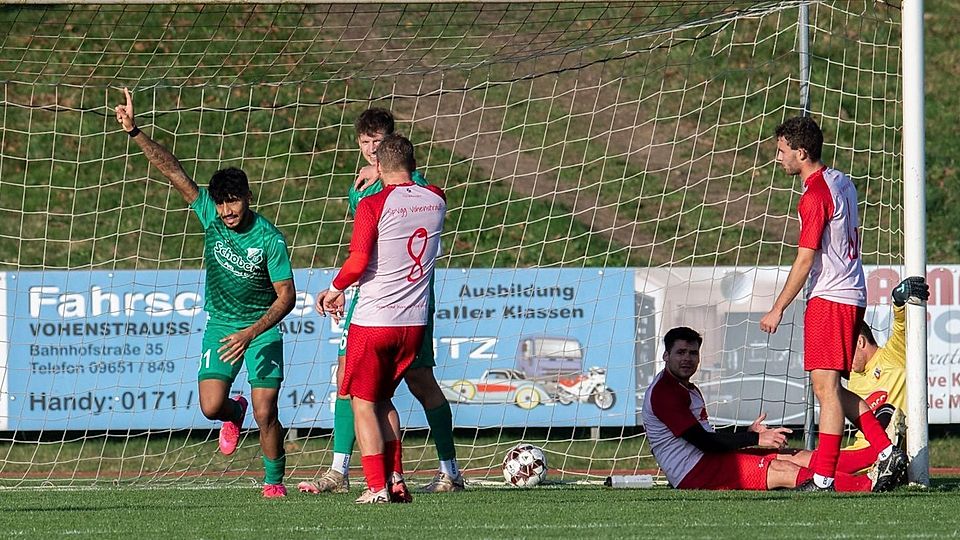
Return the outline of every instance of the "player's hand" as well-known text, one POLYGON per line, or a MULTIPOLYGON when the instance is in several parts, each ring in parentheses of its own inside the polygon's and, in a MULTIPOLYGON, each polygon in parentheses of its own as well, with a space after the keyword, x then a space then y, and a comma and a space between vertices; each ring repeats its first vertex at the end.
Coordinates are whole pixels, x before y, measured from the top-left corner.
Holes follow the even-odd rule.
POLYGON ((758 446, 766 448, 781 449, 787 447, 787 435, 793 432, 791 429, 785 427, 769 428, 764 426, 763 431, 759 431, 759 439, 758 446))
POLYGON ((376 164, 374 165, 368 164, 361 169, 354 184, 356 191, 361 192, 379 180, 379 176, 376 164))
POLYGON ((748 428, 748 431, 759 433, 769 428, 763 423, 766 417, 766 412, 762 412, 758 417, 748 428))
POLYGON ((134 118, 135 116, 132 95, 126 86, 123 90, 125 97, 125 104, 116 105, 115 109, 116 119, 121 125, 124 131, 129 132, 133 130, 136 126, 134 118))
POLYGON ((929 299, 929 287, 925 282, 925 278, 918 276, 912 276, 906 278, 897 285, 892 292, 893 303, 898 307, 902 307, 907 303, 917 305, 921 305, 929 299))
POLYGON ((317 297, 315 308, 321 316, 331 315, 335 322, 339 322, 343 318, 345 301, 344 293, 327 290, 322 294, 317 297))
POLYGON ((773 309, 763 316, 760 320, 759 324, 762 331, 771 334, 776 332, 783 317, 783 313, 777 309, 773 309))
POLYGON ((241 360, 254 337, 247 329, 233 333, 219 340, 222 344, 218 351, 221 361, 234 365, 241 360))

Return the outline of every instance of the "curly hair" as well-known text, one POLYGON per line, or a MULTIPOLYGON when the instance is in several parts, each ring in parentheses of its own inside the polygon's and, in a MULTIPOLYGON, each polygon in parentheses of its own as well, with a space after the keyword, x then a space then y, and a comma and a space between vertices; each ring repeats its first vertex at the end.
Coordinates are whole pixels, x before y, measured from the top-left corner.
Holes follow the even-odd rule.
POLYGON ((816 122, 811 117, 794 117, 785 121, 777 127, 775 133, 777 138, 783 138, 792 150, 804 149, 807 153, 811 161, 819 161, 822 153, 823 137, 822 131, 816 122))
POLYGON ((211 197, 216 204, 243 199, 251 194, 248 181, 246 174, 238 168, 230 167, 216 172, 211 178, 208 188, 211 197))

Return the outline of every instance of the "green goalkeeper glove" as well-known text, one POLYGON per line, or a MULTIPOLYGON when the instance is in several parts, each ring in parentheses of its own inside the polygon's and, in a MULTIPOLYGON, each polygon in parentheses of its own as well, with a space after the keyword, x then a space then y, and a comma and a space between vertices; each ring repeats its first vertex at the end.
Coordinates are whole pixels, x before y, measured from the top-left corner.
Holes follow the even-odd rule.
POLYGON ((893 303, 898 307, 902 307, 907 303, 919 305, 928 300, 929 296, 929 288, 923 277, 916 276, 912 276, 903 280, 896 286, 892 292, 893 303))

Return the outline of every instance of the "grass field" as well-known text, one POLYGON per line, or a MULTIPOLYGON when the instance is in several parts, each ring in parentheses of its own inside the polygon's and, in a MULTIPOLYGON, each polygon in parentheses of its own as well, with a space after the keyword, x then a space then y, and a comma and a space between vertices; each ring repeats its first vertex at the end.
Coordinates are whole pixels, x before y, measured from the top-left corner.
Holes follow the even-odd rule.
MULTIPOLYGON (((349 228, 343 195, 359 164, 350 121, 370 104, 393 107, 416 143, 423 170, 446 189, 450 205, 443 267, 503 267, 788 264, 789 225, 800 186, 774 169, 770 131, 781 118, 798 110, 793 11, 730 23, 711 23, 664 38, 656 26, 684 14, 663 6, 641 13, 623 8, 578 7, 580 19, 540 26, 543 11, 502 13, 438 4, 411 25, 404 5, 384 7, 380 19, 398 18, 388 30, 367 32, 369 13, 310 6, 129 6, 8 6, 0 9, 0 24, 9 29, 0 50, 4 94, 0 120, 0 270, 199 268, 201 230, 184 206, 109 118, 121 84, 135 88, 141 126, 173 150, 202 185, 216 168, 241 165, 253 178, 257 208, 288 235, 295 267, 331 267, 342 260, 349 228), (401 75, 379 75, 397 67, 377 58, 405 47, 394 59, 401 75), (625 28, 643 35, 621 42, 617 33, 625 28)), ((0 536, 155 537, 252 537, 259 534, 365 538, 386 536, 739 538, 959 536, 958 479, 936 478, 932 489, 871 496, 678 492, 663 488, 634 491, 552 485, 532 490, 478 489, 454 496, 421 496, 409 507, 356 508, 350 496, 311 497, 293 493, 285 501, 263 501, 256 486, 260 467, 255 437, 248 436, 235 458, 223 459, 209 433, 186 437, 166 432, 128 438, 68 435, 39 444, 0 440, 0 488, 0 520, 0 536), (198 470, 232 485, 207 487, 189 475, 198 470), (79 488, 96 475, 96 489, 79 488)), ((854 2, 869 14, 861 17, 814 3, 819 29, 812 37, 814 107, 831 137, 828 160, 855 174, 863 202, 865 263, 897 262, 901 259, 899 39, 884 22, 890 3, 854 2)), ((960 2, 927 0, 929 251, 935 263, 960 262, 958 166, 956 117, 960 2)), ((558 481, 655 466, 641 437, 595 441, 563 435, 543 443, 558 481)), ((473 475, 495 474, 502 453, 520 434, 458 437, 463 464, 473 475)), ((330 463, 329 437, 288 442, 293 482, 330 463)), ((959 440, 940 437, 931 443, 932 467, 960 465, 959 440)), ((420 438, 405 456, 421 474, 436 467, 430 442, 420 438)))
MULTIPOLYGON (((95 487, 0 489, 0 536, 33 538, 66 535, 79 538, 177 537, 194 538, 250 538, 258 535, 354 538, 402 536, 476 538, 878 538, 890 537, 921 538, 956 537, 960 532, 960 478, 934 475, 930 489, 903 488, 887 494, 801 494, 785 491, 764 493, 679 491, 661 485, 652 489, 624 490, 569 484, 552 473, 550 484, 531 489, 496 488, 493 482, 473 486, 465 493, 448 495, 415 495, 414 504, 363 508, 352 503, 362 485, 354 484, 351 494, 314 496, 293 491, 304 470, 286 481, 291 491, 285 500, 265 500, 260 497, 257 471, 248 470, 246 476, 230 478, 230 486, 199 487, 194 478, 183 478, 180 483, 157 485, 101 482, 95 487)), ((931 464, 937 468, 960 463, 960 438, 940 433, 931 441, 931 464)), ((75 451, 79 442, 35 448, 38 462, 75 451)), ((248 443, 235 458, 225 461, 228 468, 258 467, 253 462, 255 450, 248 443)), ((614 452, 615 442, 578 441, 573 444, 599 446, 598 460, 614 452)), ((206 441, 194 449, 197 454, 216 455, 216 441, 206 441)), ((305 447, 326 447, 329 440, 323 437, 299 442, 305 447)), ((103 454, 114 454, 125 445, 122 439, 113 439, 103 454)), ((565 448, 559 443, 546 446, 551 461, 565 448)), ((474 468, 488 465, 489 459, 464 460, 464 464, 474 468)), ((322 457, 310 452, 299 455, 298 466, 305 467, 310 457, 322 457)), ((412 487, 425 482, 422 472, 410 478, 412 487)), ((650 466, 648 458, 637 465, 650 466)), ((480 437, 478 445, 491 442, 480 437)), ((21 451, 34 445, 20 444, 21 451)), ((569 466, 584 466, 574 460, 569 466)))
POLYGON ((678 491, 663 487, 644 490, 614 490, 598 487, 475 490, 458 494, 418 495, 411 505, 359 506, 352 503, 356 494, 317 496, 292 493, 284 500, 263 500, 255 487, 218 489, 165 489, 161 490, 113 489, 55 491, 0 491, 0 536, 33 538, 66 535, 77 538, 255 538, 264 536, 275 538, 562 538, 945 538, 960 535, 960 505, 955 478, 937 479, 932 489, 917 492, 907 489, 885 494, 821 494, 678 491))

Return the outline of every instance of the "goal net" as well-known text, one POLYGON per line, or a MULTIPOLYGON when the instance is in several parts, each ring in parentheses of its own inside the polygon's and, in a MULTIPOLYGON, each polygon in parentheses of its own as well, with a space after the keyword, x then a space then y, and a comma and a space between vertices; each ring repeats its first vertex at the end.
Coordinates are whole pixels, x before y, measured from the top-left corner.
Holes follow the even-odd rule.
MULTIPOLYGON (((902 262, 900 12, 896 2, 684 1, 592 3, 256 4, 201 3, 5 6, 0 13, 0 288, 0 486, 113 484, 178 485, 258 482, 262 467, 252 414, 236 455, 217 454, 217 426, 199 412, 195 381, 203 329, 203 230, 181 198, 122 131, 112 115, 125 87, 132 89, 140 128, 173 152, 201 187, 218 168, 241 167, 251 179, 254 209, 277 225, 288 240, 298 294, 297 308, 284 322, 286 377, 280 394, 280 418, 287 429, 288 480, 310 479, 330 463, 337 345, 342 329, 313 312, 313 301, 346 257, 351 229, 345 193, 363 163, 352 127, 355 117, 370 106, 390 108, 415 147, 420 172, 447 191, 448 211, 436 286, 435 375, 453 409, 458 459, 470 480, 498 480, 505 449, 523 440, 545 448, 553 481, 595 480, 655 468, 638 416, 644 389, 661 366, 663 332, 676 325, 692 326, 706 337, 698 381, 717 426, 746 425, 763 410, 771 423, 802 424, 805 403, 798 300, 775 336, 760 334, 757 322, 772 304, 795 254, 800 181, 776 168, 773 129, 786 118, 804 113, 800 88, 809 89, 809 112, 825 130, 825 162, 851 174, 859 190, 864 263, 895 268, 902 262), (809 32, 809 80, 801 73, 799 46, 803 31, 809 32), (809 25, 800 25, 798 13, 808 3, 809 25)), ((421 406, 402 384, 395 399, 404 425, 405 469, 428 477, 438 460, 421 406)), ((233 389, 250 395, 244 370, 233 389)), ((887 310, 869 316, 884 330, 887 310)))

